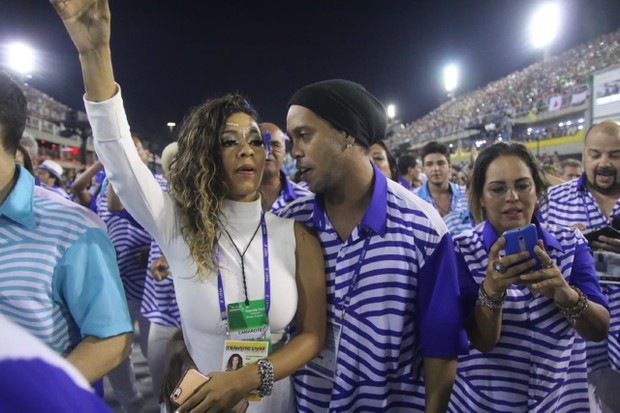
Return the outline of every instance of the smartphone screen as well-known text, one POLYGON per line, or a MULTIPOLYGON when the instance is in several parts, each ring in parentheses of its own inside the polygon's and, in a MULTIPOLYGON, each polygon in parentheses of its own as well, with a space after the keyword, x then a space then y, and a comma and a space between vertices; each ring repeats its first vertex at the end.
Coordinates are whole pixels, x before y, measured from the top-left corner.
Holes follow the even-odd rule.
POLYGON ((506 255, 510 255, 518 253, 522 251, 527 251, 531 254, 528 258, 513 265, 517 265, 533 258, 537 260, 536 264, 525 271, 537 270, 541 268, 541 264, 534 250, 535 246, 538 245, 538 235, 536 227, 533 223, 529 225, 506 231, 502 234, 506 241, 505 248, 504 248, 506 255))

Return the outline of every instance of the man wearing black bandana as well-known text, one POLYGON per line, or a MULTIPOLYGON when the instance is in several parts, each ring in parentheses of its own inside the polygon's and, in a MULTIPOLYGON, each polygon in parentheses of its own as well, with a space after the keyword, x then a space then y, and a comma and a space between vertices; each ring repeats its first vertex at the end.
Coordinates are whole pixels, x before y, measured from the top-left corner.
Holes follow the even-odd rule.
POLYGON ((350 81, 337 79, 310 84, 295 93, 288 104, 287 129, 293 144, 292 154, 303 179, 315 194, 293 202, 282 214, 304 223, 315 231, 320 240, 325 258, 328 308, 328 339, 320 356, 295 374, 294 381, 299 411, 347 412, 360 410, 389 412, 412 411, 440 412, 446 410, 456 372, 456 356, 466 351, 466 341, 462 326, 454 252, 451 238, 441 218, 434 208, 395 182, 389 181, 368 159, 369 146, 385 137, 387 118, 385 109, 381 102, 360 85, 350 81))

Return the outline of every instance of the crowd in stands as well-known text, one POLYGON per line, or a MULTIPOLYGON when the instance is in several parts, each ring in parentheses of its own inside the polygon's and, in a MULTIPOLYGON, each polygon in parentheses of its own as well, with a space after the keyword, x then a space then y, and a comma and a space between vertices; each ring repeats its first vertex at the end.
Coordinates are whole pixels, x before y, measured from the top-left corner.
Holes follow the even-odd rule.
POLYGON ((405 130, 390 139, 390 147, 395 147, 404 142, 418 143, 445 136, 451 135, 469 128, 484 125, 490 119, 501 117, 512 118, 529 115, 534 117, 538 114, 548 109, 551 98, 558 95, 569 97, 587 90, 588 75, 594 71, 620 63, 620 29, 546 60, 535 63, 524 69, 511 74, 482 88, 446 102, 428 114, 408 125, 405 130))
MULTIPOLYGON (((67 125, 67 121, 86 121, 86 114, 82 111, 78 111, 57 101, 50 96, 27 83, 22 83, 20 87, 27 101, 27 110, 28 116, 26 124, 32 132, 26 132, 26 135, 43 142, 40 145, 37 157, 39 161, 50 159, 57 161, 66 166, 72 166, 68 169, 78 169, 80 160, 79 147, 81 143, 80 138, 72 133, 71 129, 67 125), (69 146, 52 142, 47 142, 36 132, 44 132, 52 135, 75 140, 75 144, 69 146)), ((93 164, 94 156, 93 152, 87 152, 87 164, 93 164)))

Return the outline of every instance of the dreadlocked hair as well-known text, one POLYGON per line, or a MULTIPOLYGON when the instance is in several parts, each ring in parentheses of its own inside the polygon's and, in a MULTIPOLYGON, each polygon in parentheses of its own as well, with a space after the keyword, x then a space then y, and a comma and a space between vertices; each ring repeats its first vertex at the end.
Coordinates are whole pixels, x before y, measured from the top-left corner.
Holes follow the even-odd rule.
POLYGON ((202 279, 207 272, 216 270, 215 251, 219 229, 219 216, 224 199, 229 191, 225 181, 221 157, 220 134, 225 126, 226 119, 235 113, 245 113, 255 119, 259 118, 256 112, 242 95, 231 94, 209 101, 193 109, 185 118, 178 134, 178 153, 174 163, 170 167, 169 179, 170 193, 179 205, 182 217, 182 235, 190 250, 190 255, 197 265, 197 278, 202 279))

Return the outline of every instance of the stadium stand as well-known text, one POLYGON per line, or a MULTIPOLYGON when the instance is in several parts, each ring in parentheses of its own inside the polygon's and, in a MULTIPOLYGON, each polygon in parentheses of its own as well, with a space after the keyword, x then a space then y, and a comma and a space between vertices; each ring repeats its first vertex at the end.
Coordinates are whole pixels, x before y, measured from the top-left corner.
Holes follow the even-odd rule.
MULTIPOLYGON (((425 116, 406 125, 388 138, 388 146, 397 153, 405 150, 418 149, 430 140, 438 140, 444 143, 453 142, 452 149, 466 155, 474 146, 478 148, 497 139, 516 139, 528 142, 535 142, 540 151, 541 141, 561 137, 569 137, 567 145, 582 139, 584 116, 592 95, 588 81, 592 72, 620 63, 620 28, 614 32, 602 36, 544 61, 538 62, 474 91, 447 101, 425 116)), ((568 146, 567 155, 575 152, 568 146)))

